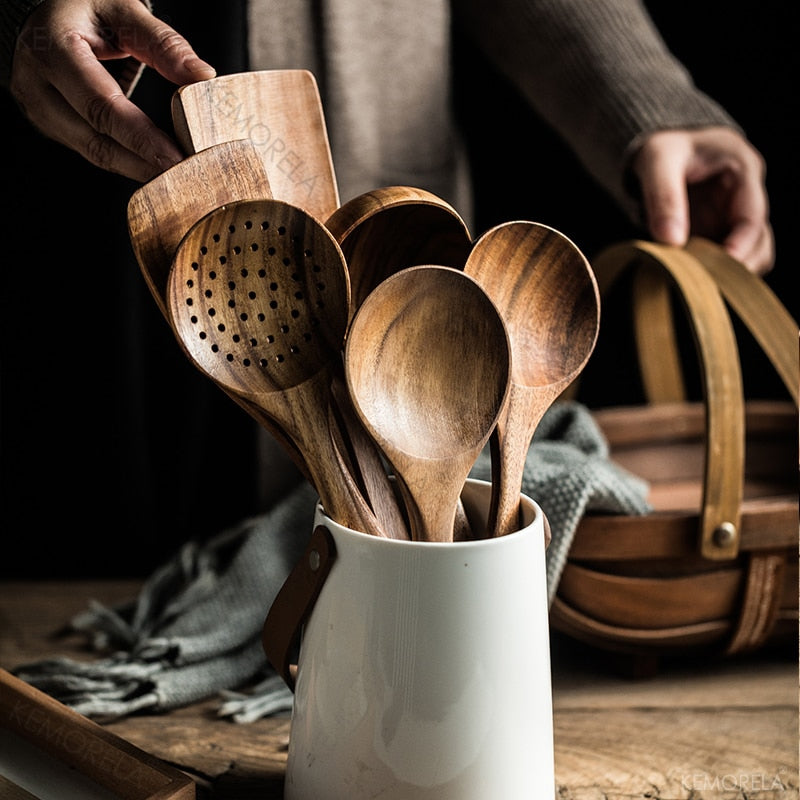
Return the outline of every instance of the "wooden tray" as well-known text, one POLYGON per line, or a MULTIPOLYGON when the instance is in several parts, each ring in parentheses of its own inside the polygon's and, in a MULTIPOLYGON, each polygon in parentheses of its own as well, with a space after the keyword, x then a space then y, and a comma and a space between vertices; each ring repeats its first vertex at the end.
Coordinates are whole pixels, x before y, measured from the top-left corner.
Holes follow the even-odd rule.
MULTIPOLYGON (((86 796, 109 796, 127 800, 195 800, 195 784, 190 777, 166 764, 0 668, 0 735, 9 741, 16 741, 22 749, 35 753, 37 749, 57 767, 65 767, 75 775, 77 783, 97 786, 97 793, 87 792, 86 796)), ((0 796, 12 798, 64 798, 62 787, 57 785, 54 794, 33 794, 21 786, 22 781, 3 776, 3 765, 0 757, 0 796)), ((30 779, 40 785, 47 783, 46 771, 37 765, 36 772, 30 779)), ((81 796, 74 791, 71 796, 81 796)))

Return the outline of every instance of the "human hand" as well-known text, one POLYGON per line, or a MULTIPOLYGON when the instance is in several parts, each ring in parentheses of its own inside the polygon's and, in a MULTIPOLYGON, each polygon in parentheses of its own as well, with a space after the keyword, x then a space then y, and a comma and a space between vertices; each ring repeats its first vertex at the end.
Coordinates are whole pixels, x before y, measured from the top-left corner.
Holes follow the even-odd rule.
POLYGON ((668 130, 656 132, 647 137, 631 162, 632 171, 639 181, 646 224, 654 240, 683 247, 690 235, 702 236, 717 242, 731 255, 757 274, 765 274, 773 268, 775 255, 773 231, 769 221, 769 205, 764 181, 765 167, 762 155, 737 131, 724 127, 711 127, 695 130, 668 130))
POLYGON ((144 182, 181 160, 184 156, 174 141, 156 126, 144 112, 126 97, 124 89, 102 62, 132 57, 157 70, 162 76, 178 85, 213 78, 215 70, 196 55, 190 44, 172 28, 154 16, 140 0, 45 0, 28 17, 17 39, 10 84, 11 94, 34 127, 46 136, 76 151, 97 167, 144 182))

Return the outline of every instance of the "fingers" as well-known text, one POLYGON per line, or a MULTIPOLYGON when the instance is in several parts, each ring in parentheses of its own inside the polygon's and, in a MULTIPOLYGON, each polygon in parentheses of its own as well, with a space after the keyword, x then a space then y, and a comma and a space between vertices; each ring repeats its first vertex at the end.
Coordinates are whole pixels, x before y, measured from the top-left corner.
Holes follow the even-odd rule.
POLYGON ((766 274, 774 267, 775 246, 772 228, 767 222, 769 215, 767 194, 762 190, 764 169, 760 156, 744 161, 741 171, 734 175, 729 200, 728 211, 730 222, 730 229, 725 235, 722 244, 728 252, 758 274, 766 274))
MULTIPOLYGON (((41 113, 34 114, 32 121, 37 128, 54 140, 76 151, 91 163, 99 167, 125 176, 142 183, 151 179, 162 171, 161 167, 149 162, 134 152, 116 142, 110 137, 99 133, 76 112, 52 86, 46 86, 41 89, 37 96, 41 101, 41 113)), ((146 116, 142 114, 149 126, 154 128, 159 135, 167 139, 162 132, 155 128, 146 116)), ((176 149, 168 138, 170 148, 176 149)))
POLYGON ((176 144, 150 120, 148 116, 124 96, 120 87, 89 51, 88 57, 79 57, 74 53, 64 61, 58 81, 48 81, 33 67, 24 72, 29 76, 22 89, 13 91, 15 98, 32 124, 45 135, 76 151, 91 163, 103 169, 124 175, 140 182, 147 181, 181 159, 182 155, 176 144))
POLYGON ((632 162, 632 169, 640 181, 642 205, 648 229, 655 240, 683 247, 689 235, 704 236, 718 242, 734 257, 758 274, 765 274, 774 265, 774 238, 770 222, 762 156, 737 132, 728 128, 719 127, 694 130, 659 131, 648 136, 632 162))
POLYGON ((132 56, 156 68, 169 79, 181 84, 213 76, 214 70, 198 58, 187 41, 164 23, 152 16, 140 0, 47 0, 31 14, 19 38, 14 58, 11 92, 32 124, 45 135, 76 151, 96 166, 144 182, 181 160, 184 155, 170 136, 159 129, 141 109, 126 97, 121 87, 103 64, 104 59, 132 56))
POLYGON ((113 43, 118 50, 133 56, 154 69, 170 82, 180 85, 213 78, 216 73, 213 67, 199 57, 186 39, 164 22, 154 16, 141 2, 137 1, 116 6, 113 27, 114 36, 113 43))
POLYGON ((748 234, 744 242, 734 231, 723 243, 726 250, 735 258, 743 263, 753 272, 760 275, 765 275, 773 269, 775 260, 775 247, 774 234, 770 225, 760 231, 754 242, 748 234))

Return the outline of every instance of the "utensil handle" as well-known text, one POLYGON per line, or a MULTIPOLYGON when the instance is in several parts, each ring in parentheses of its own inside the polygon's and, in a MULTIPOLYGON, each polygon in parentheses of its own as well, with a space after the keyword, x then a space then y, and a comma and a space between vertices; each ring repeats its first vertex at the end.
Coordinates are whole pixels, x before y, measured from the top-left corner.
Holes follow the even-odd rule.
POLYGON ((363 491, 365 499, 373 510, 384 534, 393 539, 408 540, 410 536, 395 489, 383 464, 378 446, 365 429, 352 404, 352 400, 343 381, 335 378, 332 384, 333 398, 331 405, 331 422, 333 429, 347 435, 334 443, 343 454, 349 455, 354 480, 363 491))

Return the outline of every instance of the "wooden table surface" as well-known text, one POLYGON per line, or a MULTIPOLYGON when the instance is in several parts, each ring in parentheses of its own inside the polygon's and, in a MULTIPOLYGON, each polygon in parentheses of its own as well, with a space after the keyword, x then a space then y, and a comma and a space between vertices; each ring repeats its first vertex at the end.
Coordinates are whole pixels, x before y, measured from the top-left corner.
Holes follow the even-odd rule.
MULTIPOLYGON (((662 663, 655 676, 636 680, 622 676, 591 651, 554 635, 552 646, 556 786, 559 800, 791 800, 798 797, 798 664, 796 654, 764 653, 733 659, 708 659, 700 663, 662 663)), ((190 775, 196 781, 198 798, 281 800, 291 720, 286 715, 241 725, 214 718, 216 702, 211 700, 166 714, 134 717, 107 724, 109 730, 190 775)), ((0 667, 10 671, 20 664, 55 655, 89 658, 79 637, 53 638, 73 614, 86 608, 91 597, 107 604, 136 596, 137 582, 84 581, 68 582, 0 582, 0 667)))

